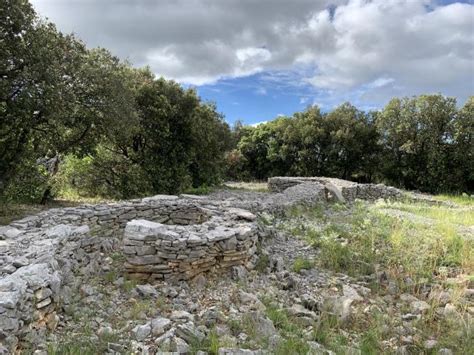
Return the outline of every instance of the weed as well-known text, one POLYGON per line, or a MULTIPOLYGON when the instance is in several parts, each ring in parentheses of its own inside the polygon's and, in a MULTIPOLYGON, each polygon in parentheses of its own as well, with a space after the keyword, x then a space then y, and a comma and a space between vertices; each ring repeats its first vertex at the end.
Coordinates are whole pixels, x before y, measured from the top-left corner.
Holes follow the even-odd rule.
POLYGON ((296 258, 293 264, 293 268, 292 268, 294 272, 299 273, 302 269, 308 270, 314 267, 314 262, 311 260, 306 259, 299 257, 297 258, 296 258))

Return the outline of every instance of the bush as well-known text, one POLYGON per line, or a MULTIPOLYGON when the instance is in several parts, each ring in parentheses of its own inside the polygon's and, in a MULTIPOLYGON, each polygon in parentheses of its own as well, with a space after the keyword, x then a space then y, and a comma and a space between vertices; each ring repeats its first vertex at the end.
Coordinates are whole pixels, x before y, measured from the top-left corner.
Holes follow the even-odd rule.
POLYGON ((22 161, 16 168, 15 178, 9 182, 9 183, 6 187, 3 198, 7 202, 14 201, 28 203, 41 203, 49 186, 49 174, 46 168, 29 159, 22 161))

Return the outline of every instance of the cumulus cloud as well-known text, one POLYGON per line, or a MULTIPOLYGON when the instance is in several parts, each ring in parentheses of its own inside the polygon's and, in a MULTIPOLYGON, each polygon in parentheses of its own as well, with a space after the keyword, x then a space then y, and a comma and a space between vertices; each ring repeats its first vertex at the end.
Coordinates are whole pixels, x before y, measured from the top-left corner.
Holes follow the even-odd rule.
POLYGON ((309 85, 320 94, 354 98, 369 102, 381 102, 394 95, 410 95, 425 92, 440 92, 464 99, 474 92, 474 47, 472 41, 474 34, 474 5, 463 3, 441 5, 435 0, 300 0, 296 1, 276 0, 163 0, 155 2, 143 0, 128 1, 58 0, 32 0, 40 15, 47 16, 64 32, 75 32, 91 46, 102 46, 138 66, 149 65, 155 73, 187 84, 200 85, 216 82, 220 79, 238 77, 261 73, 268 85, 298 86, 309 85))

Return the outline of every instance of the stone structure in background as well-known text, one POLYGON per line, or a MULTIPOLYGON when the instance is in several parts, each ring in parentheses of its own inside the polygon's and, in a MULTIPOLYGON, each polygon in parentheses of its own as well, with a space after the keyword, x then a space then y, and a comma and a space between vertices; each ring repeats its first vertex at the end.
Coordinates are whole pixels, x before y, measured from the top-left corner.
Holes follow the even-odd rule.
POLYGON ((268 180, 268 187, 271 192, 281 193, 292 187, 303 184, 312 184, 324 188, 327 200, 334 200, 340 202, 351 202, 356 199, 360 199, 372 201, 379 199, 394 199, 403 197, 403 192, 399 189, 381 184, 361 184, 336 178, 314 177, 273 177, 268 180))
POLYGON ((273 193, 262 193, 255 199, 241 199, 223 194, 218 197, 185 195, 177 196, 159 195, 147 198, 115 203, 53 209, 19 220, 0 228, 0 354, 2 347, 13 351, 19 339, 44 336, 46 331, 55 329, 58 321, 58 314, 72 302, 72 295, 79 292, 88 294, 82 282, 98 272, 104 264, 105 256, 113 251, 122 253, 125 257, 125 270, 129 275, 145 280, 189 280, 203 273, 214 272, 240 273, 244 268, 251 269, 255 263, 258 240, 271 232, 256 222, 256 214, 263 212, 278 213, 295 204, 311 204, 334 200, 351 202, 357 199, 397 198, 403 195, 400 190, 382 185, 363 185, 336 179, 316 178, 296 178, 278 177, 269 180, 269 188, 273 193))

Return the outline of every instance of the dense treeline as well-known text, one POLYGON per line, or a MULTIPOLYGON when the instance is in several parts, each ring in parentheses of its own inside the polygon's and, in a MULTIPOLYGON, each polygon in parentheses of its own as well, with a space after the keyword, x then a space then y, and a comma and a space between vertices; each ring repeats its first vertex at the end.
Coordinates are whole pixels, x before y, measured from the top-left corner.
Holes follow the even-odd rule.
POLYGON ((328 176, 365 182, 383 182, 404 188, 432 192, 457 192, 474 191, 474 97, 470 98, 461 109, 457 109, 455 99, 437 95, 424 95, 417 97, 391 100, 382 111, 365 113, 346 103, 327 113, 322 113, 318 107, 312 107, 291 117, 280 117, 270 122, 253 127, 237 125, 233 131, 238 140, 237 148, 228 154, 228 175, 235 179, 262 179, 277 175, 328 176))
POLYGON ((323 113, 316 107, 254 127, 238 124, 231 131, 213 104, 202 102, 194 90, 184 88, 175 82, 155 77, 147 68, 137 69, 121 61, 103 49, 87 49, 83 43, 72 35, 65 35, 56 30, 54 25, 38 18, 28 0, 3 0, 0 5, 0 200, 44 201, 58 195, 65 197, 101 197, 126 198, 157 193, 175 193, 194 187, 215 185, 224 179, 262 179, 276 175, 322 175, 367 182, 383 182, 406 188, 433 191, 474 191, 474 97, 458 109, 454 99, 436 95, 393 100, 380 112, 363 112, 349 104, 344 104, 329 113, 323 113))
POLYGON ((157 78, 147 69, 135 69, 119 60, 103 49, 88 50, 81 41, 71 35, 62 35, 53 25, 38 18, 27 0, 5 0, 0 3, 0 118, 0 197, 17 199, 44 200, 59 192, 64 193, 70 191, 84 195, 123 198, 158 192, 175 193, 188 187, 214 184, 221 179, 223 167, 223 153, 230 141, 230 129, 213 105, 202 102, 193 90, 185 90, 175 82, 157 78))

